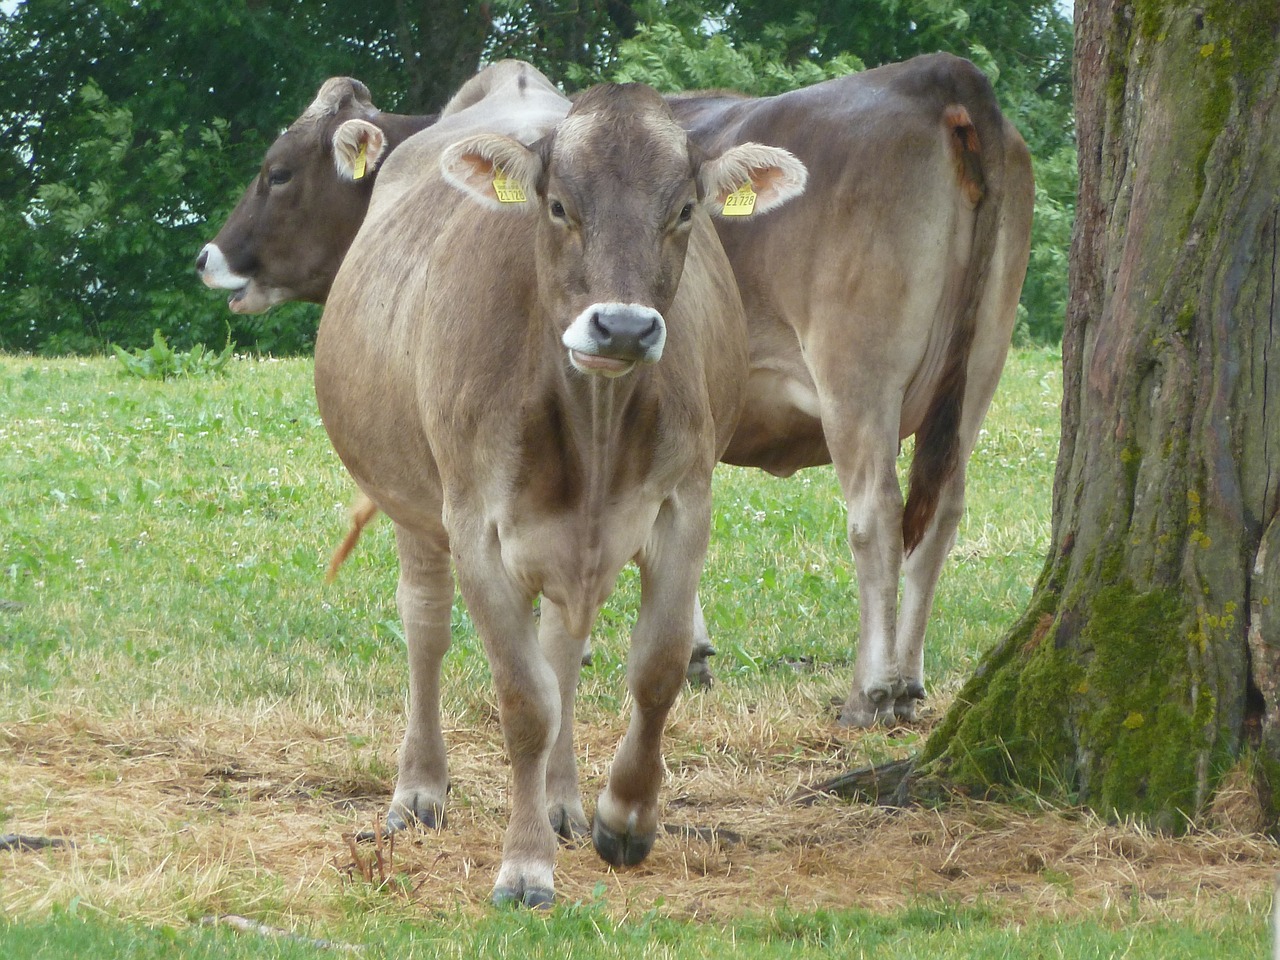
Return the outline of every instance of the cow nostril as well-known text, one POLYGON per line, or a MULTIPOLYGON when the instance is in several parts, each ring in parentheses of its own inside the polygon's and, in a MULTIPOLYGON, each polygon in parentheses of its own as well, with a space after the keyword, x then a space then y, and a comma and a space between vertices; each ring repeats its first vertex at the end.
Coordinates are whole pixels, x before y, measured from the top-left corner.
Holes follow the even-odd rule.
POLYGON ((196 258, 195 267, 198 272, 203 272, 207 263, 208 255, 207 249, 202 249, 196 258))
POLYGON ((589 323, 589 329, 593 338, 602 343, 608 342, 612 338, 612 334, 608 328, 602 323, 600 312, 595 312, 591 317, 589 323))
POLYGON ((661 326, 657 317, 653 317, 649 326, 645 331, 640 334, 639 339, 640 344, 647 347, 651 345, 659 336, 661 332, 661 326))

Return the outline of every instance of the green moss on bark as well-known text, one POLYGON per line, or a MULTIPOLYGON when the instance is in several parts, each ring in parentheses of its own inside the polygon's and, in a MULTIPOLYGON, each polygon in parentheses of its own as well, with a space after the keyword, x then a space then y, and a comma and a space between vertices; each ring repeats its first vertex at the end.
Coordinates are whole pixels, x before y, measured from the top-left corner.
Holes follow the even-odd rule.
POLYGON ((1214 705, 1206 693, 1192 696, 1195 674, 1186 637, 1190 613, 1185 600, 1168 590, 1140 593, 1127 581, 1100 589, 1092 596, 1088 621, 1080 635, 1081 651, 1091 655, 1077 702, 1080 752, 1093 759, 1084 767, 1090 781, 1079 785, 1089 804, 1098 810, 1136 816, 1163 828, 1178 828, 1184 817, 1196 814, 1197 762, 1206 747, 1205 734, 1214 705))
POLYGON ((1161 829, 1178 830, 1195 814, 1201 763, 1210 747, 1208 736, 1215 705, 1199 683, 1186 631, 1194 615, 1183 598, 1169 590, 1140 592, 1127 580, 1083 594, 1078 609, 1068 602, 1054 615, 1058 595, 1048 592, 959 695, 959 704, 931 737, 921 761, 921 783, 936 782, 962 794, 991 797, 1018 787, 1061 802, 1081 802, 1110 815, 1135 816, 1161 829))
POLYGON ((957 696, 957 704, 930 738, 919 763, 925 778, 945 785, 947 789, 978 796, 991 796, 1010 786, 1025 787, 1044 794, 1060 794, 1065 773, 1063 758, 1071 755, 1066 693, 1078 680, 1078 673, 1061 656, 1054 643, 1052 612, 1060 597, 1055 589, 1041 590, 1031 609, 957 696))

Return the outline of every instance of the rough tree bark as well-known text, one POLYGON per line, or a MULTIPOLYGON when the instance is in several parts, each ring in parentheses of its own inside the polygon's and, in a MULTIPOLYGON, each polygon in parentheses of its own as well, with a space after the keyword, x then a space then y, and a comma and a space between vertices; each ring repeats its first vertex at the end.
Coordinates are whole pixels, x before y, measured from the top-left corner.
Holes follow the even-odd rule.
POLYGON ((460 3, 412 2, 408 0, 396 0, 395 36, 407 69, 405 100, 400 109, 409 112, 439 111, 454 93, 477 71, 492 24, 492 13, 487 0, 460 3))
POLYGON ((1180 829, 1205 814, 1225 777, 1250 778, 1264 826, 1278 823, 1270 786, 1280 786, 1280 32, 1277 0, 1076 0, 1074 57, 1080 181, 1065 339, 1062 440, 1055 480, 1051 550, 1028 610, 984 662, 932 736, 907 783, 915 796, 953 790, 987 796, 1009 786, 1084 804, 1106 815, 1135 816, 1163 829, 1180 829))

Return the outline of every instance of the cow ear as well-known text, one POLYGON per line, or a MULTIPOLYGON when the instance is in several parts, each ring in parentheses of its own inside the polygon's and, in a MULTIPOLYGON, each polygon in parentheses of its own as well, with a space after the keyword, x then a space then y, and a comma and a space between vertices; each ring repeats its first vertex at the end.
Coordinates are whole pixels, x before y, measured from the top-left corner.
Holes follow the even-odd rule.
POLYGON ((534 197, 542 163, 538 154, 511 138, 496 134, 479 134, 454 143, 442 153, 440 163, 444 179, 484 205, 497 209, 527 209, 527 202, 534 197))
POLYGON ((342 123, 334 133, 332 140, 335 167, 341 179, 358 181, 375 172, 386 152, 386 139, 382 130, 368 120, 352 119, 342 123))
POLYGON ((801 161, 785 149, 753 143, 745 143, 730 149, 718 157, 704 162, 699 173, 699 182, 713 214, 723 216, 745 216, 766 212, 801 194, 807 181, 807 169, 801 161))

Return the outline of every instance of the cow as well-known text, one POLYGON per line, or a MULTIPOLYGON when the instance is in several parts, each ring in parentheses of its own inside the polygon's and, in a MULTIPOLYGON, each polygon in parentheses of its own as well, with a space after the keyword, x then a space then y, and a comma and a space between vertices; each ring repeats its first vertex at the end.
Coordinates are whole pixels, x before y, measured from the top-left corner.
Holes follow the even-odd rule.
POLYGON ((733 436, 748 365, 746 323, 734 278, 707 211, 732 206, 754 184, 756 217, 803 191, 805 167, 784 150, 747 142, 711 154, 692 147, 662 98, 645 85, 605 85, 587 90, 545 136, 529 146, 504 133, 505 122, 460 138, 447 119, 409 140, 385 162, 365 221, 334 279, 319 328, 314 379, 321 417, 338 454, 361 489, 393 521, 401 567, 397 598, 410 655, 410 720, 393 805, 403 819, 442 820, 448 778, 439 718, 439 673, 449 636, 454 585, 450 565, 491 664, 512 777, 511 814, 493 900, 537 907, 552 903, 556 836, 587 832, 573 755, 572 716, 583 644, 623 565, 634 560, 640 570, 641 598, 627 670, 634 710, 589 827, 596 851, 613 866, 638 864, 655 843, 664 720, 681 686, 693 641, 691 612, 709 536, 711 471, 733 436))
MULTIPOLYGON (((964 470, 1003 366, 1027 262, 1034 191, 1028 152, 1019 134, 1001 115, 988 82, 969 61, 936 53, 772 97, 752 98, 726 93, 677 95, 668 101, 697 146, 711 148, 749 136, 785 145, 816 173, 802 201, 779 212, 784 229, 757 230, 749 223, 716 221, 748 311, 751 360, 748 408, 726 459, 781 474, 834 461, 848 507, 847 535, 855 561, 860 599, 860 637, 852 684, 839 713, 840 722, 854 727, 914 720, 924 686, 923 647, 934 591, 963 507, 964 470), (893 469, 900 441, 914 433, 918 439, 905 508, 893 469)), ((697 610, 698 645, 690 675, 706 677, 705 652, 711 648, 697 610)))
POLYGON ((838 718, 857 727, 916 719, 916 702, 924 697, 923 643, 936 585, 963 509, 966 466, 1007 355, 1029 254, 1034 188, 1029 151, 1017 131, 1001 114, 988 79, 968 60, 936 53, 767 98, 699 93, 670 99, 673 112, 696 146, 713 153, 754 139, 786 148, 809 168, 809 188, 767 223, 717 221, 717 230, 734 269, 748 318, 751 357, 746 406, 723 462, 758 467, 781 477, 812 465, 833 463, 847 505, 847 536, 858 576, 860 631, 853 681, 838 718), (914 435, 915 445, 905 506, 895 468, 900 441, 914 435))
POLYGON ((349 77, 333 77, 324 82, 311 105, 271 145, 255 178, 213 240, 200 249, 195 265, 205 285, 231 291, 227 305, 235 313, 256 314, 291 299, 323 304, 340 262, 364 219, 380 162, 405 139, 434 122, 436 115, 412 116, 380 112, 373 104, 366 85, 349 77))

